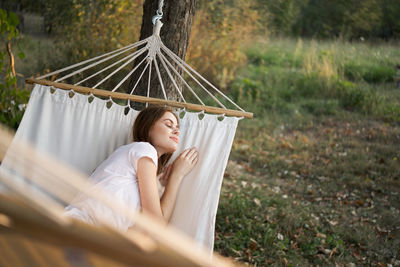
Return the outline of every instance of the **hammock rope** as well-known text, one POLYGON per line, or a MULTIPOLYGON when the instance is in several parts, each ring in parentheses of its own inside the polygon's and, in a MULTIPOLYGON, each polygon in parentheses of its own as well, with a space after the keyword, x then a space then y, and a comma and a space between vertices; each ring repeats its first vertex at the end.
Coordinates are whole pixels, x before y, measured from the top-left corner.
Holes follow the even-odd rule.
MULTIPOLYGON (((131 76, 140 66, 146 59, 145 57, 138 65, 136 65, 134 69, 133 69, 114 87, 111 91, 114 92, 131 76)), ((110 74, 109 76, 111 77, 110 74)), ((104 81, 106 80, 105 78, 104 81)), ((139 78, 138 80, 140 80, 139 78)))
POLYGON ((156 10, 156 14, 152 19, 153 25, 157 24, 156 23, 156 20, 158 20, 162 19, 163 13, 162 9, 163 7, 164 2, 165 1, 161 0, 158 3, 158 9, 156 10))
MULTIPOLYGON (((126 57, 126 58, 124 59, 129 58, 129 60, 123 64, 106 77, 94 86, 93 88, 96 88, 108 79, 110 78, 120 70, 124 67, 130 63, 138 57, 145 52, 145 48, 141 49, 131 55, 126 57)), ((111 91, 114 91, 119 87, 115 88, 111 91)))
MULTIPOLYGON (((104 96, 104 93, 99 94, 99 86, 105 86, 106 81, 108 83, 106 87, 117 81, 117 84, 109 91, 116 93, 128 79, 135 75, 138 79, 130 82, 134 85, 129 90, 129 95, 133 96, 140 82, 143 78, 143 84, 147 84, 146 96, 153 105, 154 101, 150 97, 150 87, 158 85, 162 93, 162 97, 166 100, 165 104, 176 107, 183 107, 190 109, 196 106, 194 110, 233 116, 252 118, 253 114, 245 111, 231 99, 220 90, 164 45, 160 37, 160 31, 163 24, 161 20, 163 13, 163 0, 160 0, 155 15, 152 19, 153 25, 153 35, 140 41, 96 57, 47 74, 26 82, 48 85, 52 82, 43 79, 65 73, 62 77, 55 79, 54 83, 62 83, 66 85, 62 89, 73 89, 77 92, 86 91, 91 88, 90 92, 94 95, 99 95, 104 96), (170 82, 171 90, 176 92, 179 101, 169 100, 166 87, 164 82, 170 82), (118 81, 116 75, 125 71, 129 65, 140 60, 129 72, 118 81), (200 98, 199 92, 205 92, 205 95, 209 101, 205 101, 200 98), (189 95, 192 100, 198 101, 199 105, 187 103, 189 95), (89 82, 95 83, 93 86, 87 85, 83 91, 80 86, 89 82), (75 79, 72 86, 68 86, 68 79, 75 79), (209 106, 210 101, 220 108, 209 106), (233 106, 234 110, 227 106, 227 105, 233 106), (96 83, 95 78, 101 80, 96 83), (154 80, 152 75, 157 76, 154 80), (184 105, 179 104, 181 101, 184 105)), ((133 97, 125 97, 129 105, 133 97)), ((110 94, 106 96, 111 98, 116 95, 110 94)), ((150 102, 140 101, 138 102, 145 102, 147 106, 150 102)), ((120 94, 117 98, 124 99, 120 94)))
POLYGON ((61 69, 38 77, 35 79, 43 79, 69 70, 74 68, 85 64, 99 59, 104 57, 118 52, 125 49, 127 51, 134 48, 139 46, 146 42, 146 39, 143 40, 133 44, 128 45, 122 48, 112 51, 96 57, 83 61, 67 67, 61 69))

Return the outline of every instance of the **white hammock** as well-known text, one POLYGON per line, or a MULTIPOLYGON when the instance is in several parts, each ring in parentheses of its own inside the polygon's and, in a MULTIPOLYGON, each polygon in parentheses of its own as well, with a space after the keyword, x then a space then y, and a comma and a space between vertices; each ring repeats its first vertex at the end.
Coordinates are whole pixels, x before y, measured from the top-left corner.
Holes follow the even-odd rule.
MULTIPOLYGON (((33 90, 24 116, 14 138, 13 142, 27 141, 34 144, 36 148, 50 154, 68 164, 89 175, 100 163, 118 147, 129 142, 131 138, 131 131, 133 123, 138 111, 133 110, 125 115, 123 106, 113 105, 109 110, 106 106, 106 101, 95 97, 90 104, 86 95, 76 94, 70 99, 68 91, 58 90, 52 93, 50 87, 40 85, 36 85, 33 90)), ((171 224, 192 237, 200 244, 212 250, 213 246, 215 219, 223 175, 239 119, 234 117, 226 117, 223 121, 219 121, 217 115, 206 114, 201 121, 198 117, 198 113, 186 112, 184 118, 180 120, 180 141, 179 146, 172 159, 186 148, 196 146, 199 151, 199 160, 195 168, 182 182, 178 195, 175 208, 171 220, 171 224)), ((10 165, 6 154, 3 162, 5 166, 10 165)))
MULTIPOLYGON (((149 103, 160 103, 191 110, 201 111, 203 118, 199 119, 199 113, 186 112, 180 123, 181 141, 171 160, 184 149, 194 146, 198 148, 200 158, 195 168, 184 180, 180 188, 171 221, 172 225, 195 239, 199 245, 213 249, 215 221, 222 179, 237 126, 240 117, 252 117, 252 114, 244 111, 192 68, 163 45, 158 34, 163 23, 158 19, 155 24, 153 35, 146 39, 117 50, 28 81, 36 84, 33 90, 25 113, 13 142, 27 141, 35 145, 38 149, 46 152, 85 173, 89 174, 111 153, 118 147, 131 141, 130 132, 138 111, 132 109, 129 104, 130 100, 149 103), (165 100, 132 95, 141 78, 148 80, 147 95, 149 97, 151 71, 154 66, 165 100), (146 57, 109 91, 96 89, 142 54, 146 57), (129 95, 116 92, 141 65, 145 65, 129 95), (169 101, 163 83, 163 79, 171 79, 175 89, 183 102, 169 101), (110 65, 94 72, 88 76, 72 85, 60 82, 88 71, 103 63, 110 65), (194 88, 204 90, 220 107, 207 107, 196 93, 194 88), (201 104, 187 104, 180 85, 184 86, 201 104), (80 85, 100 75, 106 76, 90 88, 80 85), (41 80, 67 71, 73 71, 52 82, 41 80), (116 104, 108 105, 112 98, 129 100, 126 106, 116 104), (204 114, 204 111, 239 117, 224 117, 221 121, 219 115, 204 114), (234 106, 239 110, 226 109, 226 103, 234 106), (168 77, 162 77, 159 68, 163 68, 168 77), (104 100, 93 95, 110 98, 104 100), (148 77, 143 76, 148 68, 148 77), (112 58, 117 61, 110 64, 112 58), (177 66, 177 71, 170 62, 177 66), (133 51, 141 45, 145 46, 133 51), (174 80, 174 75, 180 82, 174 80)), ((2 164, 7 166, 7 154, 2 164)))

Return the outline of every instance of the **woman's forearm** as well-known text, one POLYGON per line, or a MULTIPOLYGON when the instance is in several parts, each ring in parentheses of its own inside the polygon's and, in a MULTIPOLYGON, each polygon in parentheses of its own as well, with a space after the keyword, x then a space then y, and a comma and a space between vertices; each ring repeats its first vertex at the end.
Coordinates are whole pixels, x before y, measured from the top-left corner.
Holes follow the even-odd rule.
POLYGON ((174 209, 178 191, 183 177, 180 177, 179 175, 172 173, 170 177, 169 176, 169 181, 165 188, 165 190, 162 197, 160 201, 163 216, 168 223, 170 219, 174 209))
POLYGON ((175 205, 178 191, 183 178, 191 171, 197 162, 198 158, 198 153, 195 147, 188 149, 184 150, 175 160, 172 167, 171 173, 168 179, 168 183, 166 187, 163 195, 160 201, 163 216, 168 223, 170 219, 175 205))

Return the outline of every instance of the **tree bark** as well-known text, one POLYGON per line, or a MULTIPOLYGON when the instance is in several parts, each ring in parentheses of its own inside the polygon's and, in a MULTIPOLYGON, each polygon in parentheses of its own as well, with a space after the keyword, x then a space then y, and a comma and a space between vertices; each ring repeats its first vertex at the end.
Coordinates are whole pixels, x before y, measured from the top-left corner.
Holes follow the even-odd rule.
MULTIPOLYGON (((190 34, 197 0, 165 0, 163 8, 163 16, 161 20, 163 24, 160 34, 161 39, 165 46, 167 47, 184 61, 188 47, 190 34)), ((152 17, 155 15, 158 8, 158 0, 145 0, 143 7, 143 17, 140 35, 140 41, 152 35, 153 31, 152 17)), ((157 60, 166 93, 169 100, 180 100, 179 95, 169 77, 158 59, 157 60)), ((150 86, 150 97, 164 98, 160 84, 153 64, 150 86)), ((138 95, 147 96, 147 91, 148 79, 150 70, 146 70, 134 93, 138 95)), ((129 86, 126 91, 129 93, 134 86, 143 70, 144 66, 140 66, 134 73, 130 79, 129 86)), ((181 91, 182 85, 178 77, 176 80, 176 75, 171 71, 181 91)), ((138 57, 135 61, 133 68, 144 58, 145 54, 143 57, 138 57)), ((133 106, 138 109, 142 109, 144 104, 136 103, 133 106)))

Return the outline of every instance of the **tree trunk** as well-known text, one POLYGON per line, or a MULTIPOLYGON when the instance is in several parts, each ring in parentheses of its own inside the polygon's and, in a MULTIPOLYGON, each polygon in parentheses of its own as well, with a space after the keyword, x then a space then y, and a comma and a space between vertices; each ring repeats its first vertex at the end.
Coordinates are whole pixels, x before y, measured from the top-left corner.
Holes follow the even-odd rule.
MULTIPOLYGON (((167 47, 177 55, 184 60, 186 55, 197 0, 165 0, 163 8, 163 16, 161 20, 163 24, 160 34, 161 39, 165 46, 167 47)), ((153 31, 152 17, 155 15, 158 8, 158 0, 145 0, 143 7, 143 17, 140 38, 142 40, 152 35, 153 31)), ((166 93, 169 100, 179 100, 179 95, 169 77, 165 71, 159 60, 157 60, 166 93)), ((150 97, 164 98, 154 65, 153 65, 150 85, 150 97)), ((146 96, 148 84, 149 70, 146 70, 135 90, 134 94, 146 96)), ((140 66, 132 76, 129 83, 129 87, 126 91, 129 93, 137 82, 144 66, 140 66)), ((144 104, 137 103, 133 104, 136 109, 142 109, 144 104)), ((177 82, 179 88, 182 90, 182 83, 177 79, 172 71, 171 72, 177 82)), ((133 68, 143 59, 144 56, 136 59, 133 68)))

